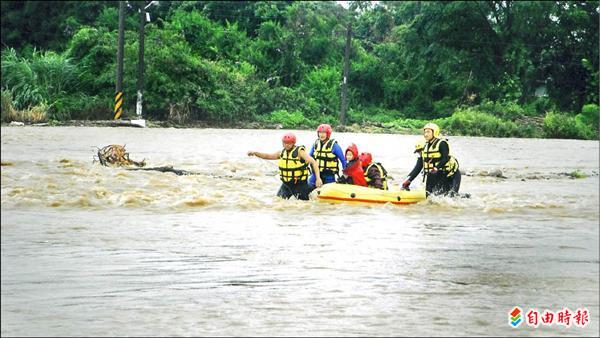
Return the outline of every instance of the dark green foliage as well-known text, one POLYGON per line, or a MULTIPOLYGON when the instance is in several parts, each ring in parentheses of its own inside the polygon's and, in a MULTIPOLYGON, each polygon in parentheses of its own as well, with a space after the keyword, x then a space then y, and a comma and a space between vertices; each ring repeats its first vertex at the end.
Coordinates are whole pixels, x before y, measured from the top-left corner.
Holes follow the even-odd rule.
POLYGON ((89 25, 95 22, 99 13, 106 8, 118 8, 118 2, 114 1, 1 1, 2 46, 20 49, 27 46, 31 46, 41 49, 63 50, 66 44, 75 32, 83 25, 89 25))
POLYGON ((593 126, 587 125, 575 116, 570 115, 565 113, 549 112, 544 119, 544 129, 546 137, 553 138, 580 139, 597 139, 598 135, 597 130, 594 130, 593 126))
POLYGON ((578 114, 578 117, 582 123, 590 126, 598 131, 599 127, 600 119, 600 107, 595 104, 588 104, 584 105, 580 114, 578 114))
POLYGON ((521 137, 526 136, 517 124, 511 121, 506 121, 487 113, 473 109, 458 110, 449 118, 445 120, 441 123, 441 127, 449 133, 476 136, 509 137, 514 136, 521 137))
MULTIPOLYGON (((181 123, 198 121, 229 122, 261 120, 291 127, 311 127, 320 123, 337 124, 339 114, 346 28, 351 24, 353 33, 349 80, 348 123, 374 123, 401 129, 417 129, 427 121, 437 121, 452 133, 497 136, 598 138, 598 57, 599 1, 557 1, 351 2, 350 11, 331 1, 162 1, 149 8, 152 21, 146 24, 144 116, 151 119, 170 119, 181 123)), ((111 118, 115 86, 118 16, 118 1, 68 1, 62 2, 2 1, 2 88, 16 111, 43 106, 51 120, 75 118, 111 118)), ((129 2, 126 12, 124 99, 125 117, 134 115, 137 74, 139 2, 129 2)))
POLYGON ((5 50, 2 56, 2 68, 3 72, 2 81, 2 86, 9 89, 11 91, 16 109, 21 109, 41 103, 51 103, 56 100, 58 96, 62 95, 74 85, 76 80, 76 69, 69 59, 53 52, 41 52, 35 51, 28 57, 19 57, 14 49, 5 50))
POLYGON ((306 126, 310 123, 304 116, 301 112, 297 111, 289 112, 286 110, 278 110, 273 112, 272 112, 269 118, 269 121, 281 124, 285 128, 296 128, 306 126))

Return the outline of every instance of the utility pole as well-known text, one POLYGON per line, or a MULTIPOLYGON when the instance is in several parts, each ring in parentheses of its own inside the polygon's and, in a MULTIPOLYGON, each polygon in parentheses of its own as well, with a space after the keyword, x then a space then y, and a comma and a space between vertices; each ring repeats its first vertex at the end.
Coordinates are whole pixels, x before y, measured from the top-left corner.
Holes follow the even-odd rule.
POLYGON ((138 71, 137 94, 136 113, 138 119, 142 119, 143 88, 144 86, 144 30, 146 18, 146 14, 145 1, 139 1, 140 8, 139 21, 139 42, 138 65, 138 71))
POLYGON ((348 87, 349 63, 349 59, 351 43, 351 19, 349 19, 348 24, 346 35, 346 41, 344 57, 343 84, 342 82, 342 98, 340 114, 339 118, 340 120, 340 125, 345 125, 346 114, 348 107, 348 95, 347 93, 348 87))
POLYGON ((120 118, 122 114, 123 108, 123 94, 122 90, 123 80, 123 68, 124 46, 124 26, 125 18, 124 20, 125 10, 125 1, 119 1, 119 26, 118 37, 117 70, 116 95, 115 93, 114 119, 116 120, 120 118))

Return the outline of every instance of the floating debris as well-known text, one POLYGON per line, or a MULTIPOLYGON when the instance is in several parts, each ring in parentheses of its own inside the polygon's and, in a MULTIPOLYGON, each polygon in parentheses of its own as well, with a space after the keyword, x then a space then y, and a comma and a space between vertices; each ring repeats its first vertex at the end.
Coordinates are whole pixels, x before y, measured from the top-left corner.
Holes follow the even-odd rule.
POLYGON ((170 172, 174 173, 179 176, 184 175, 193 175, 198 173, 196 173, 179 169, 175 169, 171 166, 163 166, 161 167, 138 168, 125 168, 128 170, 138 170, 149 171, 170 172))
POLYGON ((582 172, 578 170, 576 170, 569 173, 564 173, 571 178, 577 179, 582 178, 587 178, 588 176, 587 174, 582 172))
POLYGON ((127 166, 134 165, 138 167, 142 167, 145 166, 145 159, 141 161, 134 161, 129 158, 129 153, 127 153, 125 149, 125 145, 108 145, 98 150, 97 155, 98 160, 101 165, 108 166, 127 166))
POLYGON ((461 174, 465 175, 466 176, 472 176, 489 177, 493 177, 505 179, 507 178, 500 169, 494 169, 489 171, 485 170, 480 171, 476 172, 470 172, 468 173, 461 170, 461 174))
POLYGON ((507 177, 503 175, 502 171, 498 169, 496 169, 489 171, 490 172, 483 170, 485 171, 481 171, 476 175, 480 176, 484 176, 502 178, 507 178, 507 177))
MULTIPOLYGON (((213 178, 220 178, 236 180, 243 180, 254 181, 254 178, 229 175, 218 175, 207 173, 197 172, 173 168, 173 166, 165 166, 141 168, 146 165, 145 159, 139 162, 131 160, 129 157, 129 153, 126 152, 124 145, 110 145, 102 148, 98 148, 97 159, 94 155, 94 160, 105 166, 127 167, 133 165, 138 168, 124 168, 125 170, 134 171, 147 171, 170 172, 179 176, 190 175, 202 175, 209 176, 213 178)), ((68 160, 64 159, 60 163, 70 162, 68 160)), ((234 172, 237 170, 231 170, 234 172)))

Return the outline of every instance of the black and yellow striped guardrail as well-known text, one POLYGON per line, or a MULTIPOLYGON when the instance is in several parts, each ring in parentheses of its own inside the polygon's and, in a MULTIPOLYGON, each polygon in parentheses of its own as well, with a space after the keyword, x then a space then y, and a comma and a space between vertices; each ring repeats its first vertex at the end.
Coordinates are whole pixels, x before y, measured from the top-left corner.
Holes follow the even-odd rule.
POLYGON ((114 119, 116 120, 120 118, 122 114, 123 94, 123 92, 117 92, 115 96, 115 101, 114 112, 115 114, 114 119))

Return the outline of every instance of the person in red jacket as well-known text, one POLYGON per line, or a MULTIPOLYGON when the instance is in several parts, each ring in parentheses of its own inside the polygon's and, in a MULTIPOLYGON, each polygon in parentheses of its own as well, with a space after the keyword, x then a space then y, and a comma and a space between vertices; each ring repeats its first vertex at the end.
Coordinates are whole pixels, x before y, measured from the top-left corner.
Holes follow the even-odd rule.
POLYGON ((346 168, 343 171, 343 175, 341 175, 337 182, 338 183, 353 184, 367 187, 367 183, 364 176, 364 171, 360 162, 358 150, 356 145, 352 143, 346 150, 345 154, 347 162, 346 168))

